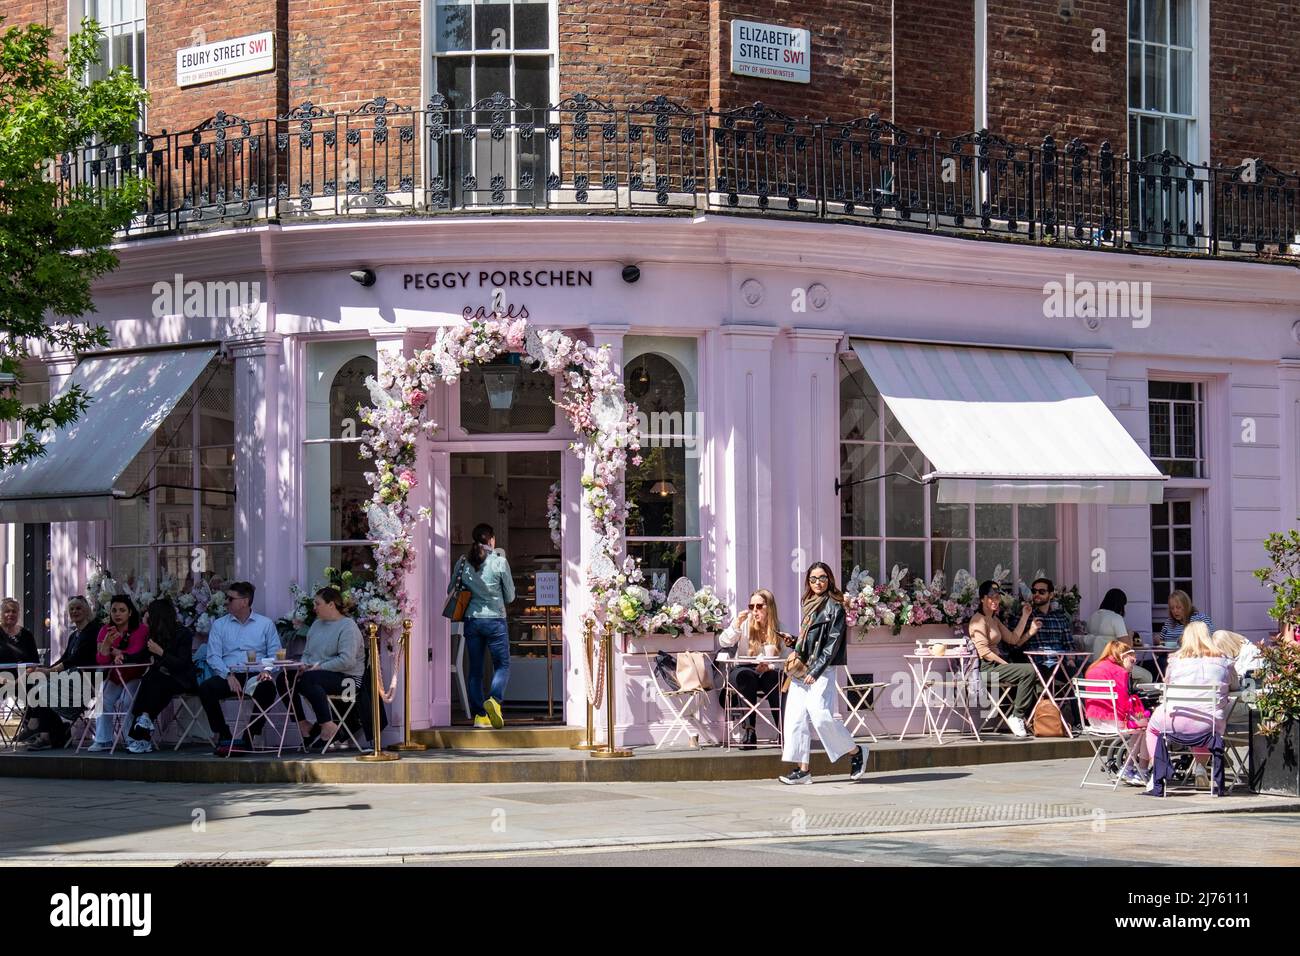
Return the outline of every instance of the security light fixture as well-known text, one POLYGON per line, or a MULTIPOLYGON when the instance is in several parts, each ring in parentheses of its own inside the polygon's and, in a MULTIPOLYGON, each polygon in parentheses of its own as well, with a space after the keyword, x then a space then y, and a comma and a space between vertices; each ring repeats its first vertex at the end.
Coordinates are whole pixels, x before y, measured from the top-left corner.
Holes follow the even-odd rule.
POLYGON ((370 287, 374 285, 376 281, 376 273, 371 269, 365 268, 350 272, 350 278, 359 284, 364 287, 370 287))
POLYGON ((637 282, 640 277, 640 270, 638 266, 630 264, 624 266, 621 273, 623 280, 630 284, 637 282))

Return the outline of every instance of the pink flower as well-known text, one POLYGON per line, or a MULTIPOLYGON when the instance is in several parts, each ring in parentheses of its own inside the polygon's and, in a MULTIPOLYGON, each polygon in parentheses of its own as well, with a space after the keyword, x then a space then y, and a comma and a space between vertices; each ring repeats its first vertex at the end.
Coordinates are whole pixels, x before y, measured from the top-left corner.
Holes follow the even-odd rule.
POLYGON ((412 391, 409 397, 409 403, 414 409, 418 410, 423 407, 427 400, 427 394, 419 389, 412 391))

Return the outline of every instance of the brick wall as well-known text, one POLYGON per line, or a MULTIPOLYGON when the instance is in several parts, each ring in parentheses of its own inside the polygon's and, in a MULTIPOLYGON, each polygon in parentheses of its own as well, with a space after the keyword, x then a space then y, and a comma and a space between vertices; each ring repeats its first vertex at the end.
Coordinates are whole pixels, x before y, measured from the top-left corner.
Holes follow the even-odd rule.
POLYGON ((1037 144, 1050 132, 1060 141, 1076 135, 1096 148, 1107 139, 1116 150, 1125 149, 1127 105, 1127 14, 1125 4, 1116 0, 1070 0, 1071 17, 1061 17, 1062 0, 988 0, 988 82, 989 128, 1015 142, 1037 144), (1101 54, 1092 51, 1094 29, 1105 30, 1106 51, 1101 54))
MULTIPOLYGON (((692 107, 734 108, 759 101, 790 115, 847 119, 876 112, 902 126, 960 134, 974 127, 974 0, 895 0, 891 50, 890 0, 663 0, 649 5, 620 0, 558 0, 561 90, 603 97, 622 107, 662 92, 692 107), (730 23, 734 17, 810 29, 812 83, 804 85, 737 76, 730 72, 730 23)), ((305 100, 336 110, 351 109, 379 94, 404 105, 421 105, 421 0, 221 0, 148 0, 150 129, 186 130, 221 109, 250 118, 270 117, 305 100), (276 31, 279 68, 275 72, 180 90, 175 86, 175 54, 201 23, 208 42, 266 30, 276 31)), ((1037 144, 1046 133, 1126 148, 1126 5, 1118 0, 988 0, 988 127, 1014 141, 1037 144), (1105 30, 1106 51, 1093 52, 1094 29, 1105 30)), ((1277 0, 1217 0, 1210 4, 1211 159, 1228 164, 1255 155, 1289 170, 1299 163, 1300 112, 1286 107, 1300 99, 1300 3, 1277 0)), ((6 26, 43 21, 66 37, 66 0, 7 0, 6 26)))
POLYGON ((708 106, 710 61, 709 0, 662 0, 653 4, 596 0, 558 0, 560 87, 563 94, 582 92, 622 106, 640 103, 661 92, 695 110, 708 106))
POLYGON ((386 96, 393 104, 421 108, 421 0, 365 0, 293 0, 289 7, 288 101, 294 107, 309 99, 313 104, 337 111, 350 110, 378 96, 386 96))
POLYGON ((1249 3, 1211 3, 1210 58, 1211 161, 1235 166, 1248 157, 1258 157, 1286 171, 1294 171, 1300 164, 1300 74, 1296 73, 1300 52, 1300 4, 1292 2, 1261 2, 1249 3))
POLYGON ((67 39, 67 0, 5 0, 0 6, 0 14, 6 18, 0 24, 0 32, 34 23, 46 25, 55 32, 51 42, 51 51, 56 58, 60 58, 67 39))
MULTIPOLYGON (((974 0, 897 0, 895 7, 895 124, 909 130, 921 127, 929 131, 938 130, 947 135, 969 132, 974 127, 974 0)), ((886 107, 882 106, 881 114, 887 116, 886 107)))

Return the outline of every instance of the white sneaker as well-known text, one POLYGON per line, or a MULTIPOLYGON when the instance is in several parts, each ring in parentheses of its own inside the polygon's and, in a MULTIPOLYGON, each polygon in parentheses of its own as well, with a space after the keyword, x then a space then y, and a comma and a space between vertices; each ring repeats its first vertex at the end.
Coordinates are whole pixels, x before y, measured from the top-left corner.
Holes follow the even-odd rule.
POLYGON ((1023 719, 1015 716, 1009 716, 1006 721, 1009 728, 1014 736, 1021 738, 1025 738, 1029 736, 1023 719))
POLYGON ((151 741, 147 739, 133 739, 128 740, 127 747, 128 751, 133 754, 145 754, 153 751, 154 747, 151 741))
POLYGON ((99 752, 103 752, 111 750, 113 745, 111 741, 105 742, 96 740, 87 748, 89 752, 95 753, 99 752))

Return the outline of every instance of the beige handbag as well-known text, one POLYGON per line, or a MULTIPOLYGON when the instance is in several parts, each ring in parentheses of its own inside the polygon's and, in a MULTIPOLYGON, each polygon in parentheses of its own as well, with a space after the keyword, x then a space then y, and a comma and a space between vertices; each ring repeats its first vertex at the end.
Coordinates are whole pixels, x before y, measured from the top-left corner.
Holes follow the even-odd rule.
POLYGON ((711 666, 708 658, 704 653, 696 651, 682 651, 676 655, 676 674, 679 690, 684 691, 712 691, 711 666))

